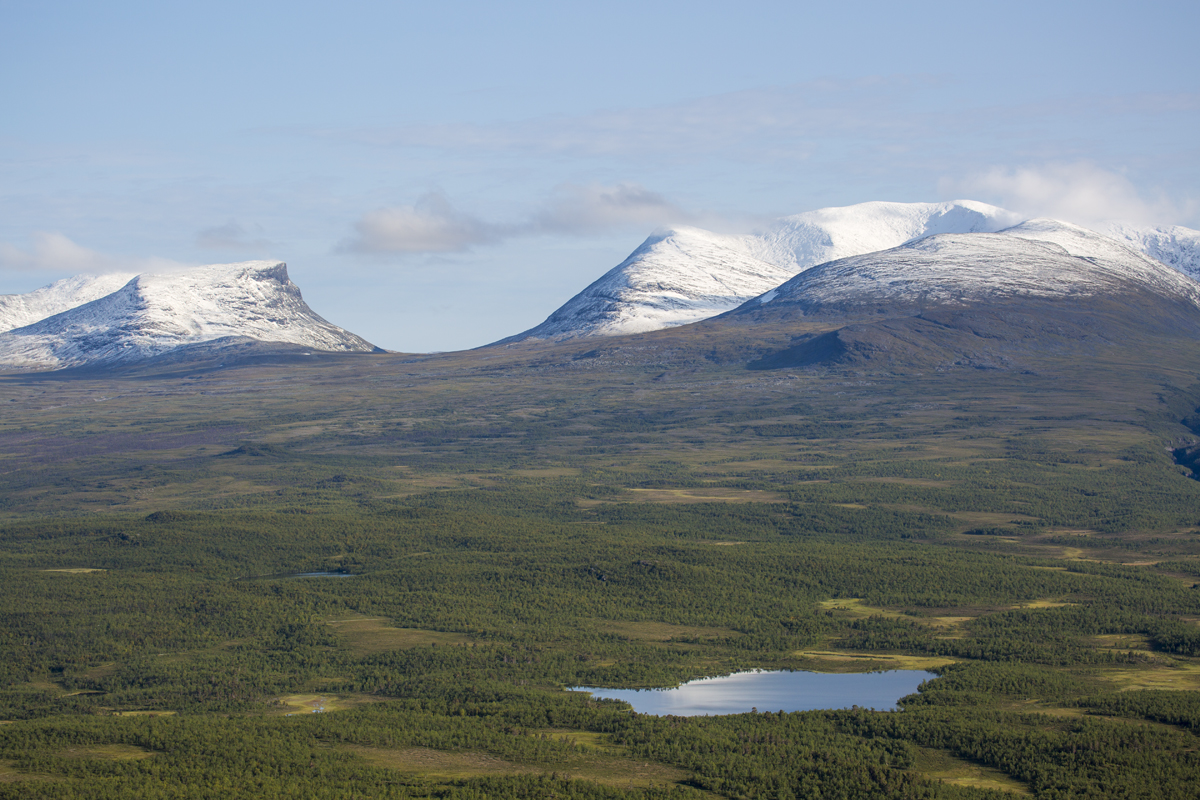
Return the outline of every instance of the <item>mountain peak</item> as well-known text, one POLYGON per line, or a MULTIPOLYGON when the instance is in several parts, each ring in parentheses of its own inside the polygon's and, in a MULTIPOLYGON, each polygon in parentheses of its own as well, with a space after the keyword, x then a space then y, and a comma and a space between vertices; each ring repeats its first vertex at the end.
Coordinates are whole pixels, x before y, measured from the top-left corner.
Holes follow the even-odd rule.
POLYGON ((157 356, 178 348, 216 340, 250 340, 293 344, 324 351, 369 352, 378 349, 366 341, 324 320, 306 305, 297 286, 289 279, 285 263, 274 261, 253 261, 153 274, 138 275, 113 292, 0 335, 0 364, 25 369, 53 369, 86 364, 127 362, 157 356))
POLYGON ((802 271, 830 260, 889 248, 936 233, 1002 230, 1021 220, 1017 214, 971 200, 940 203, 898 203, 878 201, 837 208, 826 208, 782 218, 757 235, 726 235, 690 227, 667 228, 654 232, 624 261, 568 301, 537 327, 500 341, 498 345, 532 339, 568 339, 585 336, 605 336, 638 333, 695 322, 727 311, 783 282, 802 271))
POLYGON ((993 303, 1018 298, 1057 299, 1148 292, 1169 301, 1181 300, 1200 307, 1200 284, 1170 268, 1098 233, 1056 220, 1035 219, 996 233, 982 232, 933 235, 886 250, 831 261, 804 272, 731 313, 776 316, 842 315, 855 310, 873 313, 920 313, 931 307, 993 303))

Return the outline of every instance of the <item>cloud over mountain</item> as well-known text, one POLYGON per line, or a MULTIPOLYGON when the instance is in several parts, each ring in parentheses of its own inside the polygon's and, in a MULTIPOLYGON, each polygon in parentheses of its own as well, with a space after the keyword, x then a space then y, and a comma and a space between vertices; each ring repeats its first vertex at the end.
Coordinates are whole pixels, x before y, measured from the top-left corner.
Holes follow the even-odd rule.
POLYGON ((625 228, 650 227, 687 220, 693 216, 661 195, 636 184, 622 183, 614 185, 560 185, 542 205, 524 219, 511 223, 491 222, 459 210, 440 192, 426 193, 413 204, 387 207, 366 213, 355 224, 355 234, 339 243, 337 251, 364 254, 404 254, 460 252, 478 245, 494 244, 511 238, 544 235, 583 236, 625 228))

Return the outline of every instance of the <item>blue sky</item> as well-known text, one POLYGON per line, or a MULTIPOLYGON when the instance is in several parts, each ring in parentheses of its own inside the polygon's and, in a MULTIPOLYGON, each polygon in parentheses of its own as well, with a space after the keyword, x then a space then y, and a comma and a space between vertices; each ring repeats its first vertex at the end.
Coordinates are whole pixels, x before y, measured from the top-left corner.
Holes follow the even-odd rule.
POLYGON ((475 347, 532 326, 626 255, 657 226, 681 223, 747 232, 774 216, 871 200, 928 201, 964 197, 1083 223, 1116 218, 1200 228, 1200 9, 1186 2, 841 3, 816 7, 800 3, 517 3, 81 2, 0 0, 0 293, 23 292, 79 271, 148 269, 264 258, 283 259, 312 307, 329 319, 391 350, 422 351, 475 347))

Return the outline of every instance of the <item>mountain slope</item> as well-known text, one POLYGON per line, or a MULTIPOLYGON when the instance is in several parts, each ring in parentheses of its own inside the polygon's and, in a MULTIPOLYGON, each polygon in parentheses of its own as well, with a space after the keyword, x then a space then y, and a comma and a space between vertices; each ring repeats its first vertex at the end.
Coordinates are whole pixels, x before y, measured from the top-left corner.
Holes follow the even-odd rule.
POLYGON ((1200 284, 1171 268, 1109 238, 1067 223, 1038 219, 995 233, 940 234, 883 251, 828 262, 806 271, 732 312, 770 316, 861 313, 917 313, 929 307, 994 303, 1015 298, 1047 299, 1150 292, 1166 300, 1184 300, 1200 308, 1200 284))
POLYGON ((751 251, 759 258, 791 269, 794 274, 813 266, 833 260, 891 248, 912 240, 943 233, 995 232, 1019 223, 1022 217, 1016 213, 975 201, 960 200, 955 202, 928 203, 867 202, 850 206, 826 208, 785 217, 775 221, 762 234, 751 238, 751 251))
POLYGON ((1170 340, 1200 338, 1200 283, 1157 261, 1094 232, 1050 220, 1032 220, 999 233, 941 234, 884 251, 833 261, 807 271, 712 322, 796 330, 792 346, 766 353, 750 365, 756 368, 793 368, 823 364, 885 363, 891 368, 943 368, 963 366, 1010 369, 1035 363, 1046 357, 1089 357, 1118 344, 1150 357, 1170 340))
POLYGON ((576 295, 538 326, 497 343, 501 344, 533 339, 569 339, 584 336, 606 336, 645 332, 694 322, 729 310, 812 266, 833 259, 893 247, 912 239, 944 232, 995 231, 1018 222, 1017 214, 970 200, 951 203, 866 203, 848 207, 823 209, 780 219, 759 235, 722 235, 694 228, 678 228, 657 233, 646 240, 627 259, 576 295))
POLYGON ((285 263, 261 261, 202 267, 184 272, 160 275, 140 275, 108 295, 18 329, 0 333, 0 364, 19 369, 52 369, 89 364, 112 364, 154 357, 186 345, 226 338, 281 342, 328 351, 369 352, 378 348, 317 316, 303 300, 299 288, 289 280, 285 263))
POLYGON ((583 336, 607 336, 650 331, 697 321, 725 311, 789 278, 793 272, 750 256, 746 237, 721 235, 698 229, 681 227, 652 235, 624 261, 560 307, 541 325, 500 342, 505 343, 529 339, 568 339, 583 336))
POLYGON ((119 289, 134 278, 135 274, 114 273, 102 275, 80 275, 58 281, 25 294, 0 295, 0 332, 25 326, 107 295, 119 289))
POLYGON ((1100 232, 1126 244, 1135 249, 1195 279, 1200 281, 1200 231, 1178 226, 1154 227, 1115 222, 1101 227, 1100 232))

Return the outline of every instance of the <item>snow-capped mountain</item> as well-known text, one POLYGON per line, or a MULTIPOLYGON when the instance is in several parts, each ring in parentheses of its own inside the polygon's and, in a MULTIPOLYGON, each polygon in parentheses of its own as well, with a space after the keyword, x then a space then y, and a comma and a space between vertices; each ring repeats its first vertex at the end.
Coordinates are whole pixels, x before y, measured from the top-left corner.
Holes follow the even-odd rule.
POLYGON ((1011 298, 1043 299, 1112 297, 1133 292, 1148 292, 1170 301, 1184 300, 1200 308, 1200 283, 1152 258, 1090 230, 1053 220, 1035 219, 996 233, 938 234, 890 249, 836 260, 805 271, 735 310, 733 315, 761 312, 802 316, 855 312, 918 313, 930 307, 994 304, 1011 298))
POLYGON ((777 285, 805 269, 830 260, 893 247, 916 238, 947 232, 997 231, 1017 223, 1019 215, 972 200, 943 203, 902 203, 872 202, 847 207, 822 209, 779 219, 758 235, 724 235, 693 228, 677 228, 655 233, 621 263, 559 308, 543 324, 499 342, 507 343, 531 339, 567 339, 585 336, 605 336, 644 332, 694 322, 722 313, 777 285))
MULTIPOLYGON (((873 202, 806 212, 776 220, 760 233, 751 235, 722 235, 694 228, 676 228, 655 233, 621 263, 563 305, 540 325, 498 343, 502 344, 534 339, 564 340, 580 337, 640 333, 694 322, 722 313, 821 263, 890 249, 906 243, 941 234, 994 233, 1019 224, 1021 215, 976 201, 962 200, 943 203, 907 203, 873 202)), ((1062 246, 1088 247, 1097 252, 1124 245, 1200 281, 1200 232, 1180 227, 1156 228, 1112 222, 1086 241, 1074 233, 1057 232, 1062 246)))
POLYGON ((789 268, 793 275, 813 266, 833 260, 891 248, 915 239, 943 233, 995 232, 1019 223, 1023 219, 1019 214, 968 199, 943 203, 916 203, 870 202, 843 207, 826 208, 785 217, 775 221, 762 233, 749 239, 750 249, 758 258, 789 268))
POLYGON ((568 339, 583 336, 608 336, 651 331, 698 321, 718 314, 790 278, 795 271, 755 258, 750 252, 749 237, 722 235, 694 228, 683 227, 654 233, 623 262, 559 308, 542 325, 502 341, 505 343, 529 339, 568 339))
POLYGON ((64 279, 25 294, 0 295, 0 332, 25 326, 120 290, 135 274, 112 273, 103 275, 80 275, 64 279))
POLYGON ((1121 358, 1146 357, 1178 340, 1200 338, 1200 283, 1154 259, 1096 232, 1052 220, 1035 219, 996 233, 939 234, 882 251, 831 261, 801 273, 782 285, 714 320, 712 325, 750 325, 792 332, 789 346, 766 353, 748 366, 757 369, 874 365, 893 370, 973 368, 994 369, 1035 369, 1048 358, 1077 361, 1117 348, 1121 358))
POLYGON ((1200 231, 1178 226, 1154 227, 1114 222, 1100 227, 1099 232, 1124 243, 1145 254, 1195 279, 1200 281, 1200 231))
POLYGON ((377 350, 372 344, 322 319, 309 308, 281 262, 260 261, 226 265, 214 265, 168 274, 137 276, 112 293, 17 329, 0 333, 0 364, 11 369, 53 369, 83 365, 127 362, 153 357, 181 347, 230 337, 292 344, 325 351, 366 352, 377 350))

